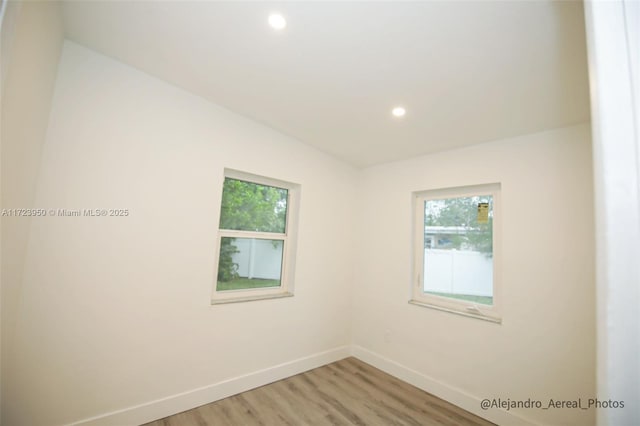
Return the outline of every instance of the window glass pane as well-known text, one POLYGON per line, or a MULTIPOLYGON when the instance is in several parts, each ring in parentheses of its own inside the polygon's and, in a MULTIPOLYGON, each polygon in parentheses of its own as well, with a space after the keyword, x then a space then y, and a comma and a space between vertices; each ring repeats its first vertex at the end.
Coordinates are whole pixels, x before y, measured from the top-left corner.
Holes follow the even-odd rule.
POLYGON ((286 217, 288 194, 287 189, 258 184, 230 178, 225 178, 221 207, 220 224, 220 229, 264 232, 285 233, 286 227, 286 217))
POLYGON ((218 266, 217 289, 219 291, 258 288, 279 287, 281 283, 283 244, 282 240, 257 239, 253 238, 235 238, 221 237, 220 254, 218 266))
POLYGON ((428 294, 457 299, 488 305, 493 305, 493 197, 489 195, 429 200, 424 203, 425 218, 424 231, 424 256, 423 291, 428 294))

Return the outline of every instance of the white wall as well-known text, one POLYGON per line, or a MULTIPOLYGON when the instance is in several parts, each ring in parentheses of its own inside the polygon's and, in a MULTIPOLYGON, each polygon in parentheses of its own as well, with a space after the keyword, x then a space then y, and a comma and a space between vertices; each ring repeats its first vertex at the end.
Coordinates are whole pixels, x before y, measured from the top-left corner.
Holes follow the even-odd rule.
POLYGON ((129 208, 129 218, 49 217, 33 220, 25 271, 22 308, 18 319, 17 349, 22 355, 16 367, 22 376, 18 398, 11 401, 12 419, 7 425, 50 425, 70 422, 170 396, 347 345, 350 341, 348 289, 353 280, 354 170, 294 140, 105 57, 66 41, 61 59, 35 205, 46 208, 129 208), (301 203, 295 293, 293 298, 210 306, 215 250, 224 166, 301 184, 301 203))
MULTIPOLYGON (((593 205, 590 136, 588 124, 505 140, 366 169, 359 178, 360 212, 353 319, 353 340, 357 354, 366 355, 367 360, 421 376, 424 383, 434 384, 433 391, 478 412, 481 398, 540 399, 569 399, 594 397, 595 391, 595 338, 593 205), (411 278, 411 192, 492 182, 502 183, 502 207, 503 263, 497 272, 502 275, 502 325, 408 304, 411 278)), ((594 423, 595 411, 562 409, 552 410, 514 410, 517 415, 537 423, 586 425, 594 423)), ((506 424, 514 424, 517 419, 512 417, 506 424)))
POLYGON ((636 1, 619 0, 610 2, 588 1, 585 6, 592 101, 596 212, 597 257, 598 341, 597 349, 598 397, 604 400, 622 400, 628 402, 624 410, 603 409, 598 412, 598 425, 640 424, 640 359, 640 316, 637 309, 640 304, 640 264, 637 259, 640 251, 640 3, 636 1))
MULTIPOLYGON (((2 24, 1 62, 2 102, 1 129, 1 197, 0 202, 3 209, 27 209, 33 206, 42 148, 45 140, 59 56, 63 41, 62 20, 59 4, 55 2, 12 2, 7 4, 2 24)), ((2 394, 2 420, 8 410, 14 383, 20 380, 12 360, 15 355, 20 356, 14 350, 13 339, 16 314, 20 306, 22 277, 30 222, 28 217, 5 217, 1 218, 2 245, 1 254, 1 325, 2 366, 1 370, 2 394)), ((3 420, 2 424, 11 424, 3 420)))

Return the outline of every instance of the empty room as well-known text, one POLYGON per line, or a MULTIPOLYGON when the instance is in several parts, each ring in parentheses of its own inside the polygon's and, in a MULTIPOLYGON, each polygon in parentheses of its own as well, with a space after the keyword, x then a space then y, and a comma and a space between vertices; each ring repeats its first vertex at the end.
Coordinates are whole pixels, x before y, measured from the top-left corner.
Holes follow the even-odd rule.
POLYGON ((633 0, 589 1, 104 1, 1 1, 1 422, 2 426, 349 425, 640 425, 640 144, 638 140, 640 4, 633 0))

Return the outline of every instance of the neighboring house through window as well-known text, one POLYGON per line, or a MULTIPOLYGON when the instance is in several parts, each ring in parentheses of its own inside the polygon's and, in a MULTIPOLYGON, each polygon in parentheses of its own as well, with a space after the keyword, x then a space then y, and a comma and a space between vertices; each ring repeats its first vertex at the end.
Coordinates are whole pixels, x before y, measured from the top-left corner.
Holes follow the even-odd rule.
POLYGON ((414 238, 414 277, 411 303, 462 314, 500 323, 500 288, 499 284, 500 238, 500 183, 424 191, 414 193, 415 213, 414 238))

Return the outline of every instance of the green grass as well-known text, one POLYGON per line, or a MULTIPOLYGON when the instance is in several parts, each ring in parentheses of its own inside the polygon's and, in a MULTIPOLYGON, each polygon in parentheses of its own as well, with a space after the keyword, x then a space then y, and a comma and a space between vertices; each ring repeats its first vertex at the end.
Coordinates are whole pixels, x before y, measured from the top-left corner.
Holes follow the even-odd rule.
POLYGON ((252 279, 240 277, 231 281, 225 282, 217 281, 217 291, 236 290, 257 288, 280 287, 280 280, 260 279, 252 279))
POLYGON ((455 294, 434 292, 425 292, 425 293, 434 295, 462 300, 469 301, 481 304, 488 305, 493 305, 493 297, 489 296, 480 296, 459 294, 455 294))

